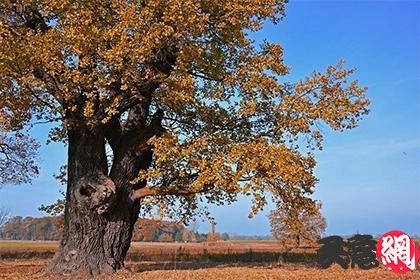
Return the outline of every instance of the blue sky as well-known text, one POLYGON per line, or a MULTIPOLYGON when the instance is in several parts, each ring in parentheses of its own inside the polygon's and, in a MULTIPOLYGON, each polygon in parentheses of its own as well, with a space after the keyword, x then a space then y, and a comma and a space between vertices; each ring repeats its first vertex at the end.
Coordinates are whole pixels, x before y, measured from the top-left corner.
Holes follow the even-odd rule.
MULTIPOLYGON (((317 154, 318 164, 315 173, 320 180, 314 197, 323 201, 323 213, 328 223, 327 234, 380 233, 396 229, 412 234, 420 232, 420 1, 340 1, 291 1, 287 7, 287 15, 284 21, 276 26, 267 25, 264 30, 255 35, 258 40, 264 38, 281 43, 285 50, 285 62, 293 69, 287 78, 293 82, 316 70, 323 70, 329 64, 335 64, 341 58, 345 59, 348 67, 357 67, 354 77, 369 88, 368 95, 372 102, 370 115, 363 120, 359 128, 342 133, 326 130, 324 150, 317 154)), ((58 144, 51 144, 41 149, 41 175, 31 185, 5 186, 0 191, 0 204, 11 209, 14 215, 44 215, 36 210, 40 204, 52 202, 59 197, 57 182, 51 177, 66 160, 65 148, 58 144)), ((266 234, 270 232, 267 215, 274 205, 269 205, 263 212, 251 220, 247 218, 250 203, 245 199, 240 199, 235 205, 211 208, 218 223, 218 230, 248 234, 266 234)), ((45 144, 47 127, 37 126, 33 133, 45 144)), ((209 228, 203 223, 200 228, 203 232, 209 228)))

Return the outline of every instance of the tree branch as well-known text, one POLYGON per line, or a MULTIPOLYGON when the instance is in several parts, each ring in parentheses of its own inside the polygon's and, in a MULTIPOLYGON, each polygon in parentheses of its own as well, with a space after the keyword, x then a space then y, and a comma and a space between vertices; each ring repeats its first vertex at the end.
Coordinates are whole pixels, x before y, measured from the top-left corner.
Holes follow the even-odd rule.
POLYGON ((136 105, 132 107, 129 111, 127 120, 124 124, 122 128, 122 130, 126 133, 130 131, 137 131, 144 128, 145 127, 149 111, 151 100, 151 95, 147 95, 136 105))
MULTIPOLYGON (((142 115, 147 116, 150 104, 153 94, 160 86, 164 78, 170 75, 176 62, 177 54, 177 48, 173 46, 167 46, 157 50, 153 56, 151 56, 153 59, 145 63, 145 67, 149 71, 155 75, 156 79, 151 79, 141 82, 136 79, 138 78, 132 75, 132 80, 138 82, 133 86, 137 93, 136 95, 132 95, 130 91, 125 91, 121 90, 121 82, 117 81, 113 86, 112 92, 109 99, 112 99, 118 95, 122 95, 122 100, 116 109, 119 113, 120 117, 124 113, 132 109, 132 111, 137 113, 141 111, 142 115)), ((138 125, 142 125, 142 122, 134 123, 130 120, 126 123, 131 127, 134 127, 138 125)), ((145 71, 144 71, 136 76, 147 76, 145 71)))
POLYGON ((66 103, 65 99, 59 94, 64 90, 61 87, 60 83, 57 78, 48 74, 40 69, 36 69, 31 73, 35 76, 34 77, 40 80, 48 85, 48 90, 56 99, 61 105, 64 108, 66 108, 66 103))
POLYGON ((176 190, 171 190, 160 192, 155 188, 150 188, 150 187, 146 185, 146 186, 140 189, 134 190, 133 189, 130 195, 130 199, 133 201, 150 196, 160 195, 163 196, 171 195, 182 196, 204 193, 208 192, 211 189, 190 190, 184 190, 180 189, 176 190))
POLYGON ((114 152, 116 150, 120 142, 122 132, 119 117, 115 116, 113 116, 110 121, 105 124, 104 129, 105 137, 114 152))

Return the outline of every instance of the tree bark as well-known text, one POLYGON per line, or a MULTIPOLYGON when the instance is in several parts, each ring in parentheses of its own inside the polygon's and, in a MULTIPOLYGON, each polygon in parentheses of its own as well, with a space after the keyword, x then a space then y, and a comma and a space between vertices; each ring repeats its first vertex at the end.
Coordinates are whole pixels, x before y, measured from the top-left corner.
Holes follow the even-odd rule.
POLYGON ((124 267, 124 260, 130 245, 134 225, 139 213, 139 204, 133 202, 130 198, 129 180, 138 172, 133 164, 137 162, 137 166, 146 165, 144 157, 138 157, 134 162, 127 159, 129 152, 120 152, 118 163, 114 165, 109 176, 106 157, 104 132, 101 128, 89 129, 83 129, 77 128, 68 132, 68 181, 66 199, 64 232, 59 249, 49 266, 48 270, 53 273, 87 273, 93 275, 112 272, 124 267))

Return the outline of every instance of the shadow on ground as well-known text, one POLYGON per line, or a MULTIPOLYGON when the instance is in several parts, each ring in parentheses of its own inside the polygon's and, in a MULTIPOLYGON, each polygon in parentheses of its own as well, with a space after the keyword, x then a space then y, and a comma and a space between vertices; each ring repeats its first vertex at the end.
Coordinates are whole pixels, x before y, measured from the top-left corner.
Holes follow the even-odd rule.
MULTIPOLYGON (((249 263, 213 262, 198 262, 184 261, 182 262, 133 262, 127 263, 126 268, 132 272, 140 272, 160 270, 192 270, 212 268, 225 268, 229 267, 252 268, 260 268, 269 269, 280 268, 286 265, 279 262, 275 263, 267 263, 257 262, 249 263)), ((296 269, 303 268, 316 268, 316 264, 308 264, 300 263, 295 265, 296 269)), ((290 264, 286 264, 289 268, 290 264)))

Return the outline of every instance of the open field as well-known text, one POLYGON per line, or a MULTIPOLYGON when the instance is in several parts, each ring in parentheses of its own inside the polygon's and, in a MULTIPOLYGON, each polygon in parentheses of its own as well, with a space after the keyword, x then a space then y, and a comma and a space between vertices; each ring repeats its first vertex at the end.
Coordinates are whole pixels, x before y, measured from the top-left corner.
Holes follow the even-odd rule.
MULTIPOLYGON (((314 249, 300 249, 285 253, 283 248, 275 242, 243 242, 185 243, 151 243, 135 242, 130 250, 125 270, 111 276, 102 276, 97 279, 163 279, 167 280, 174 279, 178 280, 185 279, 305 279, 420 279, 420 270, 415 272, 399 277, 383 268, 369 270, 351 269, 345 270, 337 265, 325 270, 318 269, 313 262, 314 249)), ((16 241, 0 241, 0 279, 86 279, 87 277, 80 276, 76 278, 72 276, 60 277, 45 276, 43 271, 58 245, 56 242, 16 241)))
MULTIPOLYGON (((365 270, 355 269, 344 270, 340 267, 335 265, 328 269, 322 270, 313 267, 301 265, 269 265, 261 266, 249 264, 250 265, 220 265, 204 268, 176 268, 162 267, 159 269, 144 271, 137 271, 135 267, 143 264, 139 263, 129 263, 127 265, 127 270, 118 272, 116 275, 104 276, 96 278, 101 280, 122 279, 132 280, 136 279, 143 280, 155 280, 160 279, 171 280, 204 279, 208 280, 235 279, 245 280, 250 279, 290 279, 295 280, 312 279, 361 279, 420 279, 420 272, 418 271, 399 277, 394 274, 389 272, 382 268, 363 271, 365 270)), ((9 260, 5 261, 0 261, 0 279, 10 280, 43 279, 60 279, 64 280, 77 279, 85 279, 88 277, 61 276, 58 278, 52 276, 48 277, 43 274, 43 270, 47 264, 47 260, 9 260)))
MULTIPOLYGON (((313 260, 315 256, 315 248, 303 248, 286 250, 283 246, 273 241, 269 242, 249 241, 239 241, 237 242, 216 242, 194 243, 133 242, 128 254, 127 260, 132 261, 184 261, 207 262, 269 262, 278 261, 279 258, 289 262, 307 262, 313 260)), ((30 258, 47 259, 52 257, 58 247, 58 242, 30 241, 0 241, 0 259, 25 259, 30 258)))

